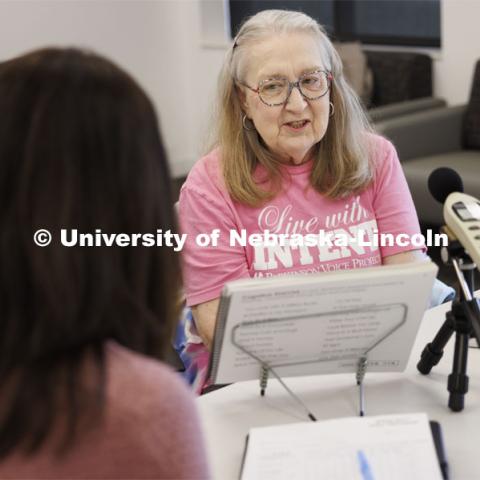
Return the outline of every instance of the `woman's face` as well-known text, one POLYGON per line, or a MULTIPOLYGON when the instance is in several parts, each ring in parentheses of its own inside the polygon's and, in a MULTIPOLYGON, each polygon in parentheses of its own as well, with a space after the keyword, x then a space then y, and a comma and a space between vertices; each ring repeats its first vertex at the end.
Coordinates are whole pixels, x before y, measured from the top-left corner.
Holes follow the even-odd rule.
MULTIPOLYGON (((242 86, 244 110, 247 116, 253 123, 257 131, 271 152, 275 153, 282 162, 298 165, 308 160, 313 148, 325 135, 329 120, 329 93, 316 100, 308 100, 303 97, 297 88, 293 88, 286 104, 278 106, 269 106, 262 102, 258 94, 242 86)), ((285 77, 291 82, 297 81, 302 74, 316 70, 328 70, 322 59, 322 51, 318 41, 312 35, 301 33, 289 33, 269 37, 251 46, 244 80, 247 85, 256 89, 261 82, 272 77, 285 77)))

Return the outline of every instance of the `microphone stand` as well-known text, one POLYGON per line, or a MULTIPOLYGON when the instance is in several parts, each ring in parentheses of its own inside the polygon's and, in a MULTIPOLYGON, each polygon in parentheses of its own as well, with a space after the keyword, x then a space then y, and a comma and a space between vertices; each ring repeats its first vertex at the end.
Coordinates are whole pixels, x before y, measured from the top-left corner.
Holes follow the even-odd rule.
POLYGON ((468 385, 469 379, 467 373, 468 345, 471 336, 475 336, 480 345, 480 311, 478 302, 474 297, 474 270, 476 266, 458 241, 454 239, 448 246, 442 248, 442 261, 446 264, 452 264, 455 270, 459 284, 459 296, 452 303, 451 310, 446 313, 446 319, 431 343, 426 344, 417 366, 418 371, 426 376, 434 366, 438 364, 443 355, 443 349, 451 337, 455 332, 455 344, 452 371, 448 378, 447 389, 449 393, 448 407, 455 413, 464 409, 464 396, 468 391, 468 385))

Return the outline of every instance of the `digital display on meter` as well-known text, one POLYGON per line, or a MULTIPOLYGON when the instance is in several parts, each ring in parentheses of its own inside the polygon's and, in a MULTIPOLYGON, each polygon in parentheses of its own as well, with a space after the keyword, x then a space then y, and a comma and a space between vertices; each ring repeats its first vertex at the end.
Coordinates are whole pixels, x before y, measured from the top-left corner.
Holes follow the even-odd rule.
POLYGON ((480 220, 480 204, 474 202, 467 204, 463 202, 457 202, 452 206, 455 212, 459 218, 463 221, 471 221, 480 220))

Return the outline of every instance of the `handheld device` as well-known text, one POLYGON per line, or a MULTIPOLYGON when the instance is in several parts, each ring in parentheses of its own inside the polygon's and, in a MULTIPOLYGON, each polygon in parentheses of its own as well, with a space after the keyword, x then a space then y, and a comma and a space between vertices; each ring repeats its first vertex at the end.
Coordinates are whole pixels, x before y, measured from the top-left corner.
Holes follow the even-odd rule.
POLYGON ((463 193, 464 188, 462 179, 456 171, 448 167, 439 167, 430 174, 428 181, 428 188, 433 197, 440 203, 444 204, 443 211, 443 215, 447 229, 443 228, 451 241, 457 240, 462 246, 475 264, 480 268, 480 201, 472 196, 463 193))
POLYGON ((480 201, 473 197, 464 193, 454 192, 449 195, 445 201, 443 210, 445 222, 448 227, 465 249, 475 264, 480 267, 480 201))
POLYGON ((470 256, 473 261, 480 266, 480 201, 473 197, 464 193, 453 192, 449 195, 443 207, 443 216, 447 225, 454 234, 470 256))

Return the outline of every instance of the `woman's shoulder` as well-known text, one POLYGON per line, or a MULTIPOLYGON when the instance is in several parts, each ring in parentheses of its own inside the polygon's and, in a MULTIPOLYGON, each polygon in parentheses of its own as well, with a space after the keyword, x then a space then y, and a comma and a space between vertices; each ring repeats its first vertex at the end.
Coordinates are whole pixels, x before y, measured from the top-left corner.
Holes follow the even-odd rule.
POLYGON ((390 170, 399 162, 396 150, 391 141, 381 135, 374 133, 367 133, 367 146, 369 150, 370 162, 374 175, 374 179, 383 176, 386 172, 390 170))
MULTIPOLYGON (((190 478, 198 474, 200 478, 205 478, 207 470, 202 437, 193 394, 180 376, 164 363, 128 349, 111 340, 106 345, 106 380, 104 422, 94 438, 96 454, 115 459, 115 466, 106 467, 109 473, 119 472, 131 478, 190 478)), ((111 475, 104 478, 116 478, 111 475)))
POLYGON ((106 348, 108 381, 107 388, 107 395, 117 403, 116 408, 141 411, 153 401, 159 406, 163 405, 165 409, 180 405, 193 404, 193 396, 179 375, 163 362, 130 350, 114 342, 108 342, 106 348))
POLYGON ((221 162, 221 153, 219 148, 216 148, 203 157, 198 160, 193 166, 180 190, 180 205, 189 195, 193 195, 196 199, 200 196, 214 203, 221 199, 228 202, 230 197, 223 178, 221 162))
MULTIPOLYGON (((55 455, 54 443, 46 443, 43 449, 26 461, 24 455, 14 455, 0 465, 0 478, 102 478, 106 479, 125 478, 208 478, 208 469, 193 395, 181 379, 165 364, 125 348, 110 340, 105 346, 105 377, 104 406, 101 417, 85 429, 78 433, 73 446, 61 459, 55 455)), ((89 383, 95 376, 89 362, 85 371, 88 386, 96 386, 96 382, 89 383)))
POLYGON ((368 133, 368 146, 370 154, 370 163, 372 170, 372 181, 367 188, 376 191, 387 185, 391 185, 395 181, 404 176, 401 164, 396 151, 395 147, 390 140, 378 134, 368 133))
POLYGON ((208 183, 220 186, 223 184, 222 170, 221 165, 221 156, 220 149, 216 148, 201 158, 194 164, 187 177, 184 187, 189 188, 194 187, 208 183))
POLYGON ((368 132, 366 135, 366 140, 367 144, 375 159, 379 158, 383 158, 390 153, 395 150, 394 146, 388 139, 377 133, 372 133, 368 132))

